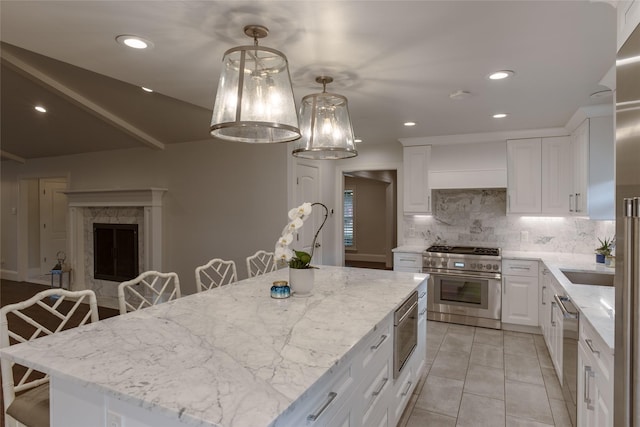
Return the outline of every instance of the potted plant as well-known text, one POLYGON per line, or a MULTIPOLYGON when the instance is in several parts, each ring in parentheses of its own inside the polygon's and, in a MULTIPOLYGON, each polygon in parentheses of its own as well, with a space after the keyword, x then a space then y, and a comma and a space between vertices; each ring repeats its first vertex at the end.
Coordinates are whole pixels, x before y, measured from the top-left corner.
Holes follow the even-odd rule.
POLYGON ((595 249, 596 257, 596 262, 605 264, 605 258, 611 255, 613 248, 613 238, 609 238, 605 237, 604 240, 599 238, 598 239, 600 246, 595 249))
POLYGON ((318 202, 312 203, 307 202, 296 208, 290 210, 288 214, 290 221, 284 229, 282 235, 277 241, 275 249, 275 256, 276 262, 286 262, 289 267, 290 283, 291 291, 296 295, 301 296, 310 295, 313 284, 314 276, 313 271, 314 267, 310 265, 315 247, 317 238, 328 217, 328 208, 323 204, 318 202), (289 245, 293 242, 293 237, 303 225, 307 218, 311 215, 313 207, 317 205, 324 208, 324 220, 315 234, 311 246, 311 253, 289 249, 289 245))

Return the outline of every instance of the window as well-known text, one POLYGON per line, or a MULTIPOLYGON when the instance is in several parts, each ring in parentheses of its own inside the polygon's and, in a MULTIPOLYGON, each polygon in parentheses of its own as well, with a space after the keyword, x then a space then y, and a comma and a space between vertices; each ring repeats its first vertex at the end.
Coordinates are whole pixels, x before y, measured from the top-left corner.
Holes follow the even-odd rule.
POLYGON ((355 247, 355 243, 354 216, 355 216, 354 191, 353 189, 344 190, 343 201, 343 212, 344 222, 343 226, 344 236, 344 246, 350 248, 355 247))

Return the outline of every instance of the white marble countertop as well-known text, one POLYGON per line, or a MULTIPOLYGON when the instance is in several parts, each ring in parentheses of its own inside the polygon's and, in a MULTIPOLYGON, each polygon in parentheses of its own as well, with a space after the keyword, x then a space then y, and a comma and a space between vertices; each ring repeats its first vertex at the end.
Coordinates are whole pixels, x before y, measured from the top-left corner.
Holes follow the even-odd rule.
POLYGON ((560 270, 566 270, 584 272, 596 272, 614 275, 616 269, 595 263, 595 255, 550 253, 546 252, 532 252, 504 251, 502 255, 503 259, 513 258, 518 259, 529 259, 542 261, 549 270, 555 277, 581 313, 580 321, 586 321, 597 331, 609 348, 610 352, 614 353, 615 333, 615 287, 590 285, 580 285, 572 284, 560 270))
POLYGON ((423 253, 427 247, 428 246, 420 245, 403 245, 392 249, 392 252, 411 253, 423 253))
POLYGON ((180 299, 4 349, 0 355, 87 388, 92 388, 113 397, 191 426, 234 427, 277 426, 279 416, 295 408, 296 403, 304 400, 306 391, 333 367, 341 365, 355 345, 402 302, 427 276, 420 274, 351 268, 321 266, 317 270, 313 294, 305 298, 272 299, 269 292, 273 280, 288 280, 288 268, 211 291, 184 297, 180 299))

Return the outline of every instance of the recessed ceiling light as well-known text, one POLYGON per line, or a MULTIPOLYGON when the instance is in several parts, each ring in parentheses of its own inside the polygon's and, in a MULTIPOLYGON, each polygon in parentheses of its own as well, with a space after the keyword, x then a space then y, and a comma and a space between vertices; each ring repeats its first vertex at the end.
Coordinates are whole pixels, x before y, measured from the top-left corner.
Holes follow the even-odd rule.
POLYGON ((498 113, 491 116, 494 118, 504 118, 508 116, 508 114, 506 113, 498 113))
POLYGON ((116 37, 116 41, 119 43, 135 49, 145 49, 154 46, 152 42, 146 39, 142 38, 138 36, 128 35, 120 35, 116 37))
POLYGON ((406 122, 405 121, 404 126, 409 127, 414 126, 417 124, 414 122, 406 122))
POLYGON ((507 78, 512 76, 516 73, 515 72, 510 70, 500 70, 489 75, 488 78, 492 80, 499 80, 507 78))
POLYGON ((455 100, 459 100, 466 99, 470 97, 471 97, 471 93, 469 91, 461 90, 457 90, 457 91, 450 93, 449 98, 455 100))
POLYGON ((149 93, 152 93, 153 91, 152 89, 145 87, 141 87, 142 90, 149 93))
POLYGON ((45 108, 42 106, 38 105, 34 107, 36 111, 40 112, 41 113, 45 113, 47 112, 46 108, 45 108))
POLYGON ((598 91, 591 94, 590 93, 590 98, 595 99, 607 97, 612 95, 612 91, 609 89, 605 89, 607 90, 598 91))

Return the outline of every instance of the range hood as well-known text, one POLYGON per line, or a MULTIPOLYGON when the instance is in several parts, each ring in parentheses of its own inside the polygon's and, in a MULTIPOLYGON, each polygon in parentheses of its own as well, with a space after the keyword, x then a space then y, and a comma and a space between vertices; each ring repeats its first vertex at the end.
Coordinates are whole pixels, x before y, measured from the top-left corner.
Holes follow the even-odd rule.
POLYGON ((433 145, 431 151, 431 161, 429 171, 429 186, 432 190, 439 189, 474 189, 507 188, 507 166, 506 141, 498 141, 496 142, 489 142, 466 144, 442 145, 433 145))

